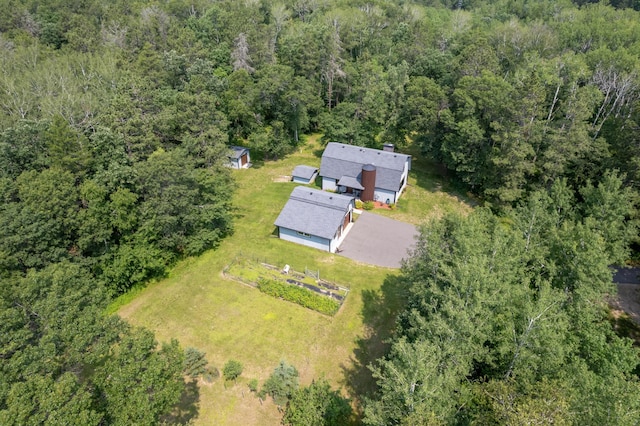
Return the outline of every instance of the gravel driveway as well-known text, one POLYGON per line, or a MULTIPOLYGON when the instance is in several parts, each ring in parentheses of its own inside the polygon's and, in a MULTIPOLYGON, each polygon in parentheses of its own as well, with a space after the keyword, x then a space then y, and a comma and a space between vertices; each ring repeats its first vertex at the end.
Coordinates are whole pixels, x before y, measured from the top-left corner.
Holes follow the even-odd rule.
POLYGON ((418 234, 417 228, 413 225, 364 211, 359 217, 341 245, 339 254, 348 258, 365 263, 386 267, 397 268, 401 267, 401 260, 407 256, 407 250, 413 247, 415 243, 415 238, 418 234))

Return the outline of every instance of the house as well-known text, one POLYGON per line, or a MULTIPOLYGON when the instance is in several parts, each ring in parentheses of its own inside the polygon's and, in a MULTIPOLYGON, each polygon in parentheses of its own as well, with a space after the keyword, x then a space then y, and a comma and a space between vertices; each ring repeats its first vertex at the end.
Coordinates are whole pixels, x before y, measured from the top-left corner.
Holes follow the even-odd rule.
POLYGON ((232 168, 237 169, 247 168, 251 166, 250 159, 250 153, 249 148, 237 146, 229 146, 230 152, 228 156, 229 161, 228 166, 232 168))
POLYGON ((394 152, 393 145, 387 144, 384 150, 380 150, 332 142, 326 146, 323 154, 319 173, 322 178, 322 189, 346 193, 365 201, 380 201, 388 204, 396 203, 400 195, 407 185, 408 173, 411 168, 411 156, 394 152))
POLYGON ((314 182, 316 178, 318 173, 318 169, 314 167, 304 165, 296 166, 292 174, 292 181, 298 183, 306 184, 310 184, 314 182))
POLYGON ((307 187, 297 186, 292 192, 288 200, 274 224, 278 227, 278 237, 284 240, 331 252, 335 252, 347 233, 353 220, 354 199, 352 197, 323 191, 307 187))

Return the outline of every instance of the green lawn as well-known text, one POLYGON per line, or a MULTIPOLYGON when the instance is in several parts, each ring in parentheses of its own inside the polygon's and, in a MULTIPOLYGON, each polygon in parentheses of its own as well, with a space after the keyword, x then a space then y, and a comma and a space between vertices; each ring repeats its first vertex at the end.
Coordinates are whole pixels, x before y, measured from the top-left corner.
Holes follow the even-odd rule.
MULTIPOLYGON (((262 403, 248 390, 247 382, 254 377, 262 384, 279 361, 284 359, 298 368, 303 385, 322 375, 347 395, 371 390, 372 382, 365 365, 378 356, 383 349, 382 341, 393 326, 394 313, 401 305, 402 293, 397 282, 398 271, 354 262, 339 256, 280 240, 275 236, 273 223, 296 184, 279 181, 301 163, 319 167, 321 150, 316 137, 310 137, 304 147, 285 159, 263 163, 255 161, 253 169, 234 171, 238 186, 234 201, 237 208, 234 235, 226 239, 217 249, 184 261, 174 267, 167 278, 150 285, 127 300, 117 313, 133 324, 151 328, 162 342, 176 337, 184 347, 192 346, 206 352, 210 364, 220 369, 231 358, 244 364, 243 374, 236 385, 225 387, 222 378, 210 384, 202 383, 198 390, 198 413, 194 424, 211 425, 274 425, 280 422, 280 415, 271 401, 262 403), (254 288, 224 278, 221 271, 238 256, 248 257, 282 267, 287 264, 297 271, 304 271, 305 267, 320 270, 323 279, 350 286, 349 296, 337 314, 330 317, 266 295, 254 288)), ((436 176, 420 169, 421 163, 415 162, 408 189, 401 199, 398 210, 383 213, 415 223, 450 210, 468 211, 469 207, 453 196, 441 191, 436 176)))
POLYGON ((454 187, 448 180, 442 167, 419 155, 419 151, 411 146, 405 153, 412 155, 412 169, 409 174, 408 184, 406 189, 399 199, 395 210, 377 209, 377 213, 409 223, 419 225, 432 218, 441 218, 445 213, 458 212, 465 214, 470 211, 470 205, 475 205, 476 201, 468 197, 457 194, 454 187))

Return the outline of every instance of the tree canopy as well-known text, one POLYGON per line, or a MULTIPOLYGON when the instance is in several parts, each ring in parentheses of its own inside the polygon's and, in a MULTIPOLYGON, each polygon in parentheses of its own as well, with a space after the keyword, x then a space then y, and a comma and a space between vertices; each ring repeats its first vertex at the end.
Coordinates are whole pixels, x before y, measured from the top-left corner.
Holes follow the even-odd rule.
MULTIPOLYGON (((612 243, 621 247, 626 244, 609 234, 617 225, 608 230, 617 214, 614 210, 599 219, 592 209, 603 204, 587 196, 579 210, 565 181, 559 180, 547 191, 536 191, 507 216, 498 217, 486 209, 478 209, 467 218, 449 216, 424 226, 414 252, 403 268, 404 285, 409 293, 407 308, 399 315, 397 332, 389 353, 371 368, 379 386, 379 394, 366 405, 365 424, 440 424, 444 423, 517 424, 525 420, 529 422, 572 424, 635 424, 638 420, 638 351, 629 339, 617 336, 608 320, 607 296, 613 292, 610 264, 618 256, 607 246, 612 243)), ((619 177, 607 176, 597 189, 613 197, 624 197, 624 191, 611 182, 621 182, 619 177)), ((595 187, 588 183, 581 192, 591 194, 595 187)))
POLYGON ((248 144, 255 150, 254 158, 278 158, 295 148, 304 132, 321 131, 324 139, 374 147, 391 142, 403 147, 410 139, 418 143, 423 154, 442 162, 459 180, 483 198, 499 206, 510 205, 563 176, 576 188, 614 168, 626 173, 625 184, 635 187, 638 180, 638 153, 633 142, 638 98, 638 5, 633 2, 430 1, 426 2, 350 1, 173 2, 160 4, 91 1, 72 6, 57 2, 45 6, 30 0, 19 0, 0 16, 1 41, 0 122, 4 131, 0 148, 0 163, 12 178, 24 171, 55 166, 87 179, 96 166, 124 162, 123 153, 133 168, 159 149, 184 151, 198 167, 210 167, 221 158, 226 144, 248 144), (107 155, 90 143, 107 130, 116 143, 107 155))
MULTIPOLYGON (((625 261, 636 236, 636 194, 640 180, 639 112, 640 5, 637 1, 417 0, 150 1, 104 0, 66 1, 8 0, 0 11, 0 285, 1 348, 0 423, 154 424, 175 400, 182 382, 173 366, 182 365, 182 351, 175 342, 158 346, 151 334, 100 314, 108 299, 165 272, 176 260, 215 248, 233 232, 233 176, 226 166, 229 145, 248 145, 256 162, 278 159, 295 150, 307 133, 322 133, 321 139, 377 148, 389 142, 441 164, 459 184, 488 206, 467 218, 449 217, 424 227, 418 247, 402 273, 411 299, 388 355, 372 368, 381 389, 366 407, 365 421, 371 424, 465 422, 518 424, 525 418, 545 423, 637 424, 637 355, 627 340, 617 337, 605 321, 604 296, 611 291, 610 263, 625 261)), ((267 390, 281 403, 292 400, 289 422, 320 422, 300 400, 312 397, 326 417, 342 416, 342 401, 322 381, 297 391, 297 371, 283 364, 267 390)))
POLYGON ((104 316, 103 311, 107 300, 104 290, 84 267, 64 261, 49 266, 37 272, 31 271, 23 279, 3 280, 0 289, 0 314, 2 318, 2 337, 1 354, 3 361, 0 370, 0 422, 7 425, 32 424, 157 424, 161 416, 177 403, 184 387, 182 376, 183 353, 176 340, 159 347, 150 331, 130 327, 116 316, 104 316))

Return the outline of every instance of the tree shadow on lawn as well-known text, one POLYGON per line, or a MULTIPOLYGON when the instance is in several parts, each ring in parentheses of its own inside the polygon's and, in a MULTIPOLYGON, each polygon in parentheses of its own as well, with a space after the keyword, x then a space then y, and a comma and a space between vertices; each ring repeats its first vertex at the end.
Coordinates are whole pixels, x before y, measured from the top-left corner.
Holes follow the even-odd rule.
POLYGON ((161 418, 161 423, 172 424, 178 424, 182 425, 186 424, 190 424, 192 420, 196 418, 198 414, 200 395, 198 384, 196 380, 187 381, 179 402, 170 413, 161 418))
POLYGON ((410 174, 415 177, 417 186, 430 192, 443 191, 450 189, 451 183, 448 171, 445 166, 423 159, 420 160, 414 160, 410 174))
POLYGON ((396 328, 396 320, 397 316, 405 306, 407 297, 402 277, 397 275, 387 275, 379 291, 373 290, 362 290, 363 305, 362 312, 366 335, 357 341, 357 346, 351 358, 351 366, 341 366, 345 377, 347 391, 353 396, 357 395, 356 408, 358 415, 362 415, 364 397, 372 397, 376 390, 376 383, 368 366, 388 353, 389 347, 389 340, 392 336, 396 328))
POLYGON ((421 188, 430 192, 445 192, 454 197, 459 201, 473 206, 479 204, 478 200, 469 197, 469 187, 460 181, 456 176, 455 172, 448 169, 443 163, 439 163, 429 158, 421 152, 415 143, 408 148, 406 153, 412 155, 412 169, 409 174, 416 179, 416 186, 421 188))
POLYGON ((312 154, 317 158, 322 158, 324 151, 326 147, 326 143, 321 143, 320 147, 316 149, 313 149, 312 154))

